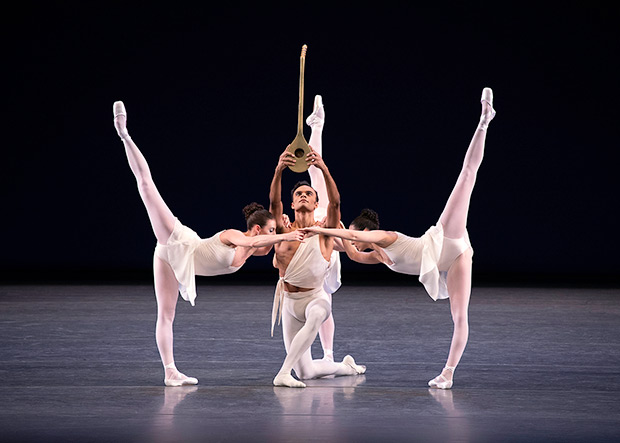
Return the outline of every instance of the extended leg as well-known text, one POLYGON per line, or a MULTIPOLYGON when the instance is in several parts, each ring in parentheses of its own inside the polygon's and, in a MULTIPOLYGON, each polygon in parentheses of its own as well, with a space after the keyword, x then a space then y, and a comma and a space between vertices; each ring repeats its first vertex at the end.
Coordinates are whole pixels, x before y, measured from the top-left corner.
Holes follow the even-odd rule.
POLYGON ((492 91, 488 88, 484 88, 482 98, 482 113, 480 122, 475 132, 464 159, 463 167, 460 173, 455 186, 440 217, 440 221, 443 225, 445 237, 454 238, 459 238, 463 236, 466 229, 467 219, 471 195, 475 184, 477 173, 483 158, 486 136, 486 131, 489 123, 496 114, 492 107, 492 91))
MULTIPOLYGON (((312 128, 309 145, 322 156, 322 132, 324 127, 325 117, 325 113, 321 95, 317 95, 314 102, 313 113, 306 119, 306 123, 312 128)), ((327 207, 329 203, 324 177, 320 170, 315 167, 310 167, 308 170, 311 181, 311 185, 317 192, 319 196, 319 206, 315 211, 315 218, 319 221, 323 220, 327 213, 327 207)), ((319 330, 319 334, 324 354, 325 359, 333 361, 333 343, 335 331, 335 324, 333 316, 330 309, 330 315, 321 326, 319 330)))
MULTIPOLYGON (((317 95, 315 98, 313 112, 307 119, 306 122, 312 129, 309 144, 320 156, 323 156, 322 149, 322 134, 325 118, 325 114, 321 96, 317 95)), ((326 215, 329 202, 324 178, 322 173, 318 168, 311 166, 308 170, 311 181, 311 186, 316 190, 319 197, 319 205, 315 212, 315 219, 321 221, 326 215)))
POLYGON ((174 227, 175 220, 174 216, 162 198, 153 181, 147 161, 129 135, 126 126, 127 115, 124 106, 122 102, 114 102, 114 123, 118 133, 123 142, 130 167, 136 179, 139 193, 146 208, 153 230, 158 242, 162 244, 166 243, 174 227))
POLYGON ((462 356, 468 340, 469 331, 468 318, 468 309, 471 291, 472 253, 471 249, 468 249, 456 259, 450 268, 447 279, 448 291, 450 295, 450 306, 454 327, 450 350, 446 364, 441 374, 429 382, 429 386, 444 389, 451 389, 454 372, 462 356))
POLYGON ((154 272, 155 290, 157 305, 156 341, 165 371, 165 376, 164 383, 168 386, 177 386, 197 384, 198 380, 192 377, 188 377, 177 370, 174 362, 173 347, 173 325, 178 297, 178 283, 170 265, 155 255, 153 265, 154 272))
MULTIPOLYGON (((156 341, 165 370, 165 376, 164 383, 168 386, 179 386, 187 384, 198 384, 198 379, 188 377, 178 371, 174 363, 173 348, 173 325, 178 295, 178 283, 170 266, 158 257, 154 257, 153 267, 156 296, 158 308, 156 328, 156 341)), ((115 102, 113 107, 114 113, 114 123, 118 133, 123 142, 130 167, 136 179, 140 195, 146 208, 154 232, 158 242, 162 244, 166 243, 174 227, 175 218, 161 197, 154 183, 146 160, 129 135, 126 126, 127 115, 123 102, 115 102)))
MULTIPOLYGON (((477 173, 482 161, 488 125, 495 115, 492 105, 493 101, 493 96, 490 88, 484 88, 482 95, 482 113, 480 121, 466 154, 462 170, 440 218, 444 231, 445 236, 451 238, 460 238, 465 234, 471 195, 475 184, 477 173)), ((447 282, 452 316, 454 325, 453 337, 447 362, 441 374, 429 382, 429 386, 444 389, 450 389, 453 383, 454 371, 461 358, 467 343, 469 331, 468 320, 468 310, 471 288, 472 252, 469 248, 456 259, 449 269, 447 282)))

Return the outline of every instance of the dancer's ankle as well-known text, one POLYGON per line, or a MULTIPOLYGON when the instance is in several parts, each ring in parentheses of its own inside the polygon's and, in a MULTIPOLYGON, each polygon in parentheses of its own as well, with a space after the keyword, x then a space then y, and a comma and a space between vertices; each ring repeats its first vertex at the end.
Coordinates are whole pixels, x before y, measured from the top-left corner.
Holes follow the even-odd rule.
POLYGON ((442 371, 441 374, 446 380, 453 380, 454 374, 455 369, 456 367, 445 366, 442 371))

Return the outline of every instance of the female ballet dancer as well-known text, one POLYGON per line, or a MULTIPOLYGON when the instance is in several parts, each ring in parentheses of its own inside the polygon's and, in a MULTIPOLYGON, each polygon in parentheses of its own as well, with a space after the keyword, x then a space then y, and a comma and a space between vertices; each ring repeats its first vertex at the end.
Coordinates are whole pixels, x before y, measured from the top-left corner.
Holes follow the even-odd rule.
POLYGON ((487 129, 496 112, 493 108, 493 94, 491 88, 484 88, 481 97, 482 111, 479 123, 466 153, 463 166, 456 183, 437 224, 431 228, 420 238, 409 237, 399 232, 372 230, 378 228, 378 218, 375 212, 366 210, 352 222, 349 229, 328 229, 317 227, 304 228, 304 232, 325 234, 344 239, 345 250, 352 260, 366 264, 385 263, 392 271, 419 276, 419 280, 433 300, 449 298, 454 330, 447 362, 441 373, 429 382, 429 386, 442 389, 451 389, 453 382, 454 372, 465 349, 469 334, 468 310, 471 288, 471 276, 473 251, 466 228, 470 199, 483 156, 487 129), (373 251, 363 252, 369 248, 373 251))
MULTIPOLYGON (((306 120, 307 125, 312 128, 309 145, 322 157, 322 132, 324 127, 325 117, 325 113, 321 95, 316 95, 313 107, 313 112, 306 120)), ((332 254, 329 269, 323 287, 328 296, 331 304, 332 300, 332 295, 341 287, 341 268, 339 251, 343 251, 340 239, 334 244, 334 250, 332 254)), ((318 168, 311 166, 308 170, 311 181, 311 185, 315 190, 319 196, 318 207, 315 211, 315 221, 323 221, 327 214, 327 208, 329 204, 329 200, 324 177, 322 173, 318 168)), ((334 362, 333 347, 335 328, 335 324, 332 312, 322 324, 319 330, 319 335, 323 351, 323 359, 334 362)))
POLYGON ((233 229, 224 230, 207 239, 201 239, 194 231, 180 223, 163 200, 154 183, 146 160, 128 133, 126 126, 127 115, 123 102, 117 101, 113 107, 115 127, 124 145, 129 165, 136 179, 139 193, 146 208, 157 242, 153 262, 155 292, 158 309, 156 327, 156 341, 165 371, 164 382, 166 386, 194 385, 198 383, 197 379, 179 372, 175 366, 173 354, 173 328, 178 292, 193 306, 196 296, 195 275, 218 275, 236 272, 251 255, 266 255, 274 244, 284 241, 303 241, 304 234, 299 231, 276 235, 276 224, 272 214, 255 202, 243 208, 247 221, 247 231, 243 232, 233 229))

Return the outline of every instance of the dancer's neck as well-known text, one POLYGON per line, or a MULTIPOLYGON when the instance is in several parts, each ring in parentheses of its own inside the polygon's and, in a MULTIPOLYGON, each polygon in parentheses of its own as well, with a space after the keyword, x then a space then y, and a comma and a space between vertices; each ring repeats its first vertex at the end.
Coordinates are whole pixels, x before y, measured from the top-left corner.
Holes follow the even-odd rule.
POLYGON ((293 227, 298 229, 307 227, 314 226, 315 222, 314 217, 314 211, 310 212, 295 212, 295 220, 293 224, 293 227))

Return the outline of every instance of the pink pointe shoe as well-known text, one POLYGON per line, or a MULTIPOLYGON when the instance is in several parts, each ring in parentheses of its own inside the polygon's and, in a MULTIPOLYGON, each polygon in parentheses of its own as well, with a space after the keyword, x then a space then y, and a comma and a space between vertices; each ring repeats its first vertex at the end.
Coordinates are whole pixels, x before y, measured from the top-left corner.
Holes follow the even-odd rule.
POLYGON ((130 138, 126 127, 127 118, 127 114, 124 105, 122 101, 116 101, 113 105, 114 124, 118 134, 121 139, 125 139, 130 138))
POLYGON ((313 112, 306 120, 307 125, 311 127, 318 127, 322 128, 324 124, 325 120, 325 115, 324 108, 321 95, 316 95, 314 101, 313 112))
POLYGON ((179 372, 176 368, 175 363, 170 363, 163 368, 168 369, 173 369, 174 371, 172 378, 165 378, 164 381, 165 386, 172 387, 177 387, 190 385, 194 385, 198 384, 198 380, 193 377, 189 377, 184 374, 179 372))
MULTIPOLYGON (((451 389, 453 384, 453 380, 449 380, 444 376, 442 370, 442 373, 433 379, 428 382, 428 386, 432 388, 443 389, 451 389)), ((448 370, 454 374, 455 367, 444 366, 444 370, 448 370)))
POLYGON ((479 125, 479 129, 486 131, 491 120, 495 117, 496 113, 493 107, 493 92, 491 88, 487 87, 483 89, 481 99, 481 103, 487 103, 488 107, 486 111, 481 115, 479 125))

